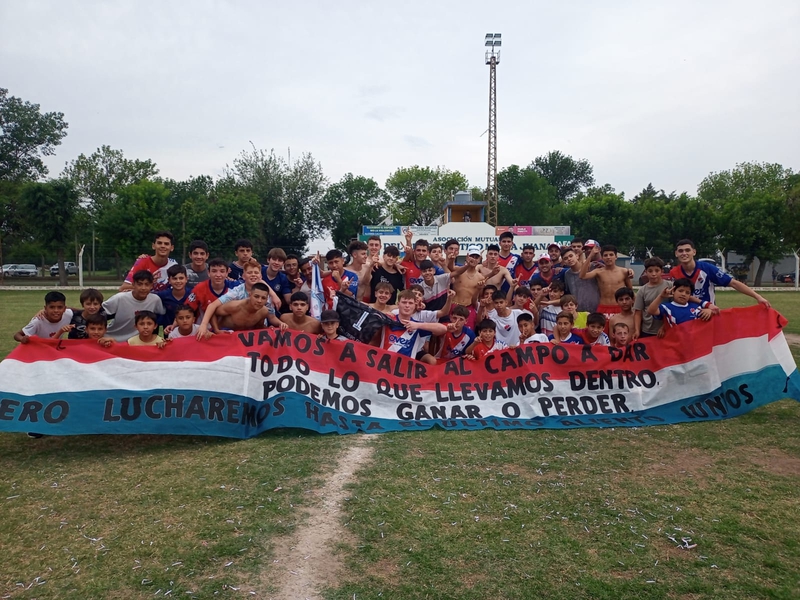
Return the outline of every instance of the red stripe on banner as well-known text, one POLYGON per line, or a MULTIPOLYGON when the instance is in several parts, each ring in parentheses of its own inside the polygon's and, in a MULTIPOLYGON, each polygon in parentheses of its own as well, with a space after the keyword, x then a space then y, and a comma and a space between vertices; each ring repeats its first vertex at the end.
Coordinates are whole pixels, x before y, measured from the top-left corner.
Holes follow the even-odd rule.
POLYGON ((302 359, 313 372, 328 373, 333 369, 338 377, 350 370, 366 383, 377 383, 380 379, 416 380, 422 389, 431 388, 434 381, 468 382, 502 380, 531 372, 546 373, 554 381, 568 378, 570 372, 579 369, 606 368, 659 370, 698 359, 711 353, 714 346, 726 344, 738 339, 768 335, 771 340, 788 321, 775 311, 758 306, 725 310, 707 322, 690 322, 669 330, 663 339, 649 338, 630 346, 625 355, 611 354, 607 348, 595 347, 589 351, 578 345, 554 346, 549 344, 533 345, 489 355, 485 363, 465 360, 452 361, 447 365, 427 365, 359 343, 326 342, 310 335, 293 332, 281 334, 274 329, 222 334, 202 342, 185 338, 172 341, 163 349, 152 347, 131 347, 122 342, 105 349, 90 340, 55 340, 32 338, 29 343, 18 346, 8 357, 26 363, 68 359, 84 364, 99 363, 112 357, 147 362, 213 362, 228 356, 247 357, 254 361, 269 360, 276 363, 282 357, 302 359))

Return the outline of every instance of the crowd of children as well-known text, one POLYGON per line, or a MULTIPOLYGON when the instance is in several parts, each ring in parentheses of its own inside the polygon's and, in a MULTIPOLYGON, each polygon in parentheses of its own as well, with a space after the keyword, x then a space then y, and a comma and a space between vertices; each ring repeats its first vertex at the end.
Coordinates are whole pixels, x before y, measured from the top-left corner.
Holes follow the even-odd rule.
POLYGON ((252 243, 239 239, 233 248, 236 259, 229 264, 219 258, 210 259, 206 243, 196 240, 189 247, 190 262, 182 265, 169 257, 175 247, 172 234, 161 231, 154 235, 153 255, 139 257, 116 294, 106 300, 98 290, 89 288, 80 293, 81 308, 67 308, 64 294, 52 291, 45 296, 45 308, 13 337, 24 344, 30 336, 91 339, 106 347, 114 343, 163 347, 172 339, 189 338, 199 341, 221 332, 269 327, 302 331, 334 340, 343 339, 335 299, 338 291, 387 316, 392 325, 384 325, 371 342, 389 351, 434 364, 460 357, 480 359, 489 353, 522 344, 539 343, 625 346, 641 337, 662 336, 671 328, 693 319, 708 320, 720 311, 714 304, 714 285, 729 286, 768 307, 769 301, 708 262, 695 262, 695 245, 685 238, 676 244, 677 265, 665 274, 663 260, 653 257, 644 260, 646 282, 634 293, 631 270, 616 265, 617 248, 575 238, 568 246, 551 245, 537 256, 533 246, 524 246, 519 254, 513 254, 513 233, 501 233, 498 245, 489 245, 484 259, 480 246, 468 245, 465 263, 456 265, 461 243, 452 239, 443 246, 414 238, 407 230, 403 258, 398 247, 383 246, 379 237, 353 242, 348 249, 349 265, 340 249, 329 250, 324 263, 321 256, 301 258, 273 247, 263 265, 254 258, 252 243), (310 297, 317 289, 312 276, 314 264, 320 267, 321 290, 326 303, 319 319, 310 316, 310 297))

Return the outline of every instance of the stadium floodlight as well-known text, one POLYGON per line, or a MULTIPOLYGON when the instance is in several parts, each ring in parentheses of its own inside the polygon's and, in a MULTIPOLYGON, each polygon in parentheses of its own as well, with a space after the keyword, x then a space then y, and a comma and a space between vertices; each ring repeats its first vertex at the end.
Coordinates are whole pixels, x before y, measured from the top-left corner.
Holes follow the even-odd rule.
POLYGON ((488 47, 492 47, 493 45, 493 34, 489 33, 488 32, 485 36, 485 46, 488 47))

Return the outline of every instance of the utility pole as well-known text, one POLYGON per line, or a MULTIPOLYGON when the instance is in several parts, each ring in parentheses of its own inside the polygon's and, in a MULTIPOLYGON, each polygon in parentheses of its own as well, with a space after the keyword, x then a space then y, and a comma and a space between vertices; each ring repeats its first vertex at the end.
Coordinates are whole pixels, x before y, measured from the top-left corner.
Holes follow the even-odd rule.
POLYGON ((497 161, 497 122, 496 99, 496 69, 500 59, 501 33, 486 33, 485 38, 485 63, 490 66, 489 87, 489 116, 488 139, 487 182, 486 192, 487 210, 487 222, 491 225, 496 227, 498 223, 497 161))

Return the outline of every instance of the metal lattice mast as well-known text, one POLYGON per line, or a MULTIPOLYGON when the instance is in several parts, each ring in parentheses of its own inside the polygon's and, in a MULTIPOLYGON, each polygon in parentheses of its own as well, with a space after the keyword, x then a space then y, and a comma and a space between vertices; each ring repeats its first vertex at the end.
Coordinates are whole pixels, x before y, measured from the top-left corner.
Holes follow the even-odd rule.
POLYGON ((487 223, 497 227, 498 221, 497 159, 497 121, 496 98, 496 68, 500 60, 501 33, 492 34, 488 32, 485 37, 485 45, 487 49, 485 55, 485 63, 490 66, 489 87, 489 115, 488 138, 487 181, 486 191, 487 211, 487 223))

